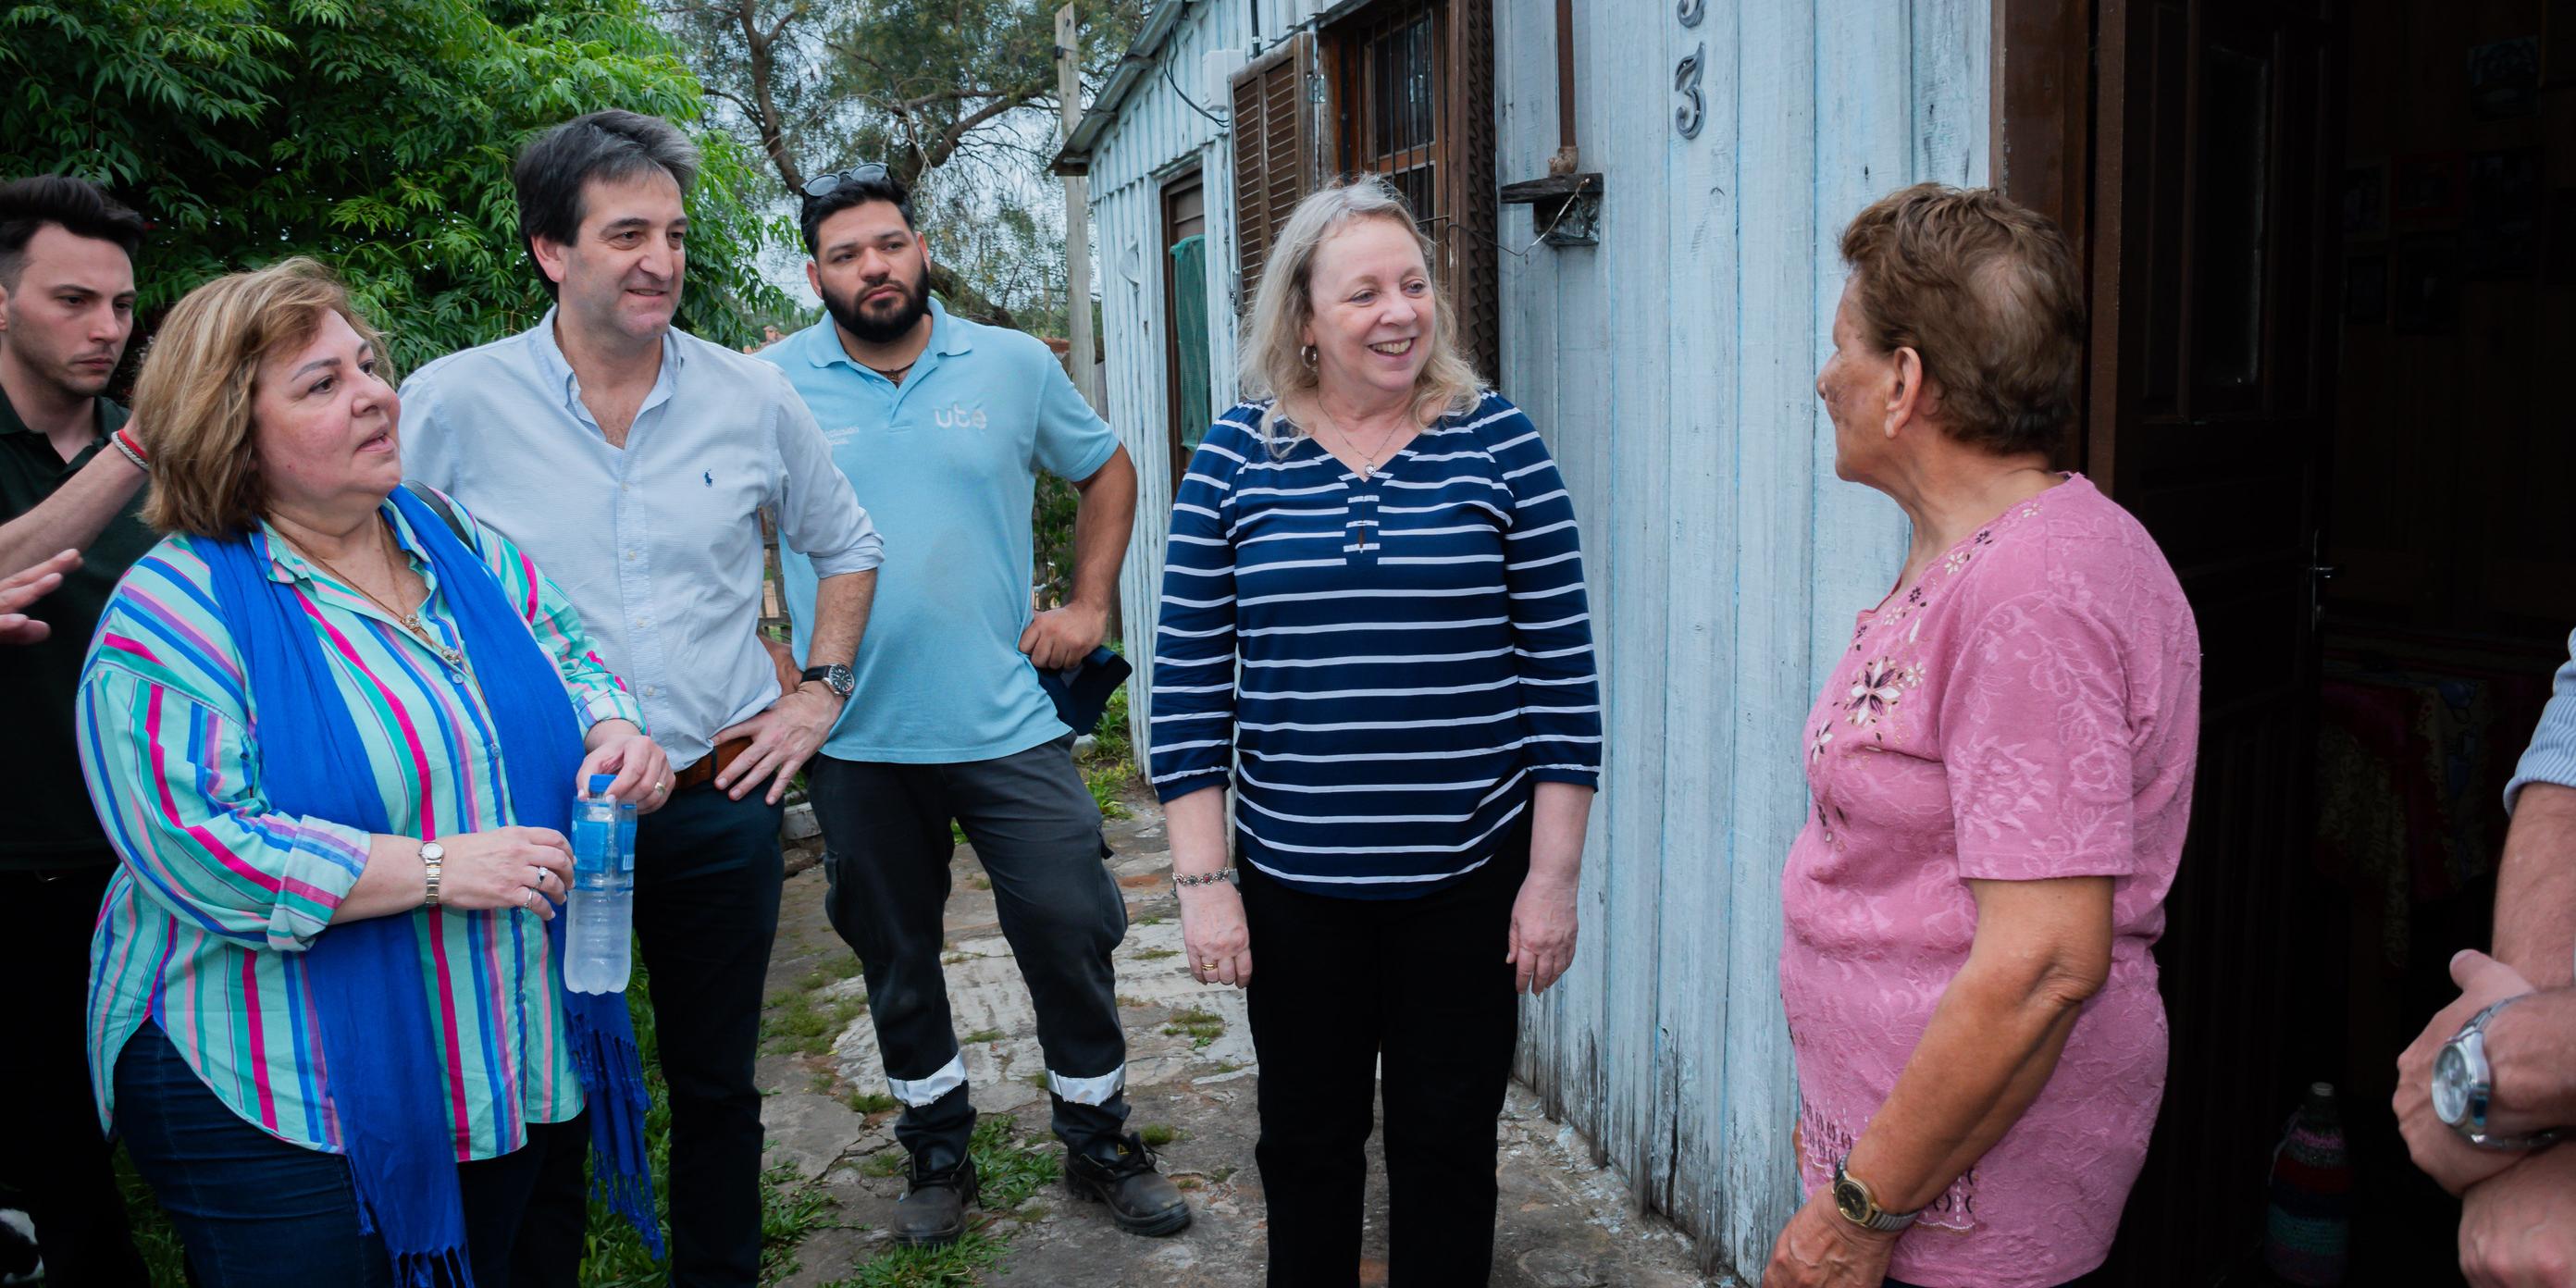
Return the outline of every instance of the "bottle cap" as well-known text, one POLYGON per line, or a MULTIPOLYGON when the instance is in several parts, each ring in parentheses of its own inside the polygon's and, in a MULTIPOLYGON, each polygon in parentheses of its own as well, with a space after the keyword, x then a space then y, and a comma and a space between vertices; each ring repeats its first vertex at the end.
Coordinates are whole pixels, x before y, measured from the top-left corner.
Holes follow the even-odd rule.
POLYGON ((614 775, 601 774, 589 776, 587 790, 588 796, 597 797, 606 795, 614 780, 614 775))

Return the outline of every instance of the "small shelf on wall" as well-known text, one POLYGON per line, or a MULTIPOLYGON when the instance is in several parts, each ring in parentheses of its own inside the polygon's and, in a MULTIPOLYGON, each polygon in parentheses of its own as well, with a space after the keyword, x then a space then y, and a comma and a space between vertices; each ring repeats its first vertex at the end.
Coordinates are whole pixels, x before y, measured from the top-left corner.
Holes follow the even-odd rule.
POLYGON ((1556 175, 1505 185, 1498 190, 1501 204, 1531 204, 1534 226, 1544 244, 1561 247, 1597 245, 1604 176, 1595 172, 1556 175))

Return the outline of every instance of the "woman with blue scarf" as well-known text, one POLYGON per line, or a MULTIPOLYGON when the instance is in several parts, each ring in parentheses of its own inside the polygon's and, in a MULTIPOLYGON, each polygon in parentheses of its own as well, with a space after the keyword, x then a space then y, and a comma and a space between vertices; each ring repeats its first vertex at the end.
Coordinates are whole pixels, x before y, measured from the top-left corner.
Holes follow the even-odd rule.
POLYGON ((568 599, 505 538, 433 494, 402 488, 397 399, 382 344, 324 269, 302 259, 204 285, 170 313, 144 366, 135 398, 153 482, 143 517, 166 536, 121 582, 90 649, 78 709, 81 758, 95 806, 122 857, 93 936, 89 1038, 98 1105, 178 1228, 196 1285, 507 1285, 511 1245, 545 1149, 591 1149, 594 1186, 658 1248, 642 1129, 646 1098, 623 996, 565 993, 560 969, 569 808, 584 775, 614 774, 611 794, 650 810, 668 798, 670 772, 632 697, 594 656, 568 599))

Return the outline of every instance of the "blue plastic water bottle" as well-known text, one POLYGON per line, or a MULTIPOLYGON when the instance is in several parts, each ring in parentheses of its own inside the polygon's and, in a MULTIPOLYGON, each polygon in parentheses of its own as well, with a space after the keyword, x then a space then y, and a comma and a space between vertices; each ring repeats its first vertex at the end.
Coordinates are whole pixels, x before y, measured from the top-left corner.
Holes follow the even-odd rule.
POLYGON ((589 778, 587 793, 574 804, 571 840, 575 864, 574 881, 568 902, 564 961, 565 987, 574 992, 597 994, 624 991, 630 978, 636 808, 630 803, 615 800, 606 795, 614 777, 598 774, 589 778))

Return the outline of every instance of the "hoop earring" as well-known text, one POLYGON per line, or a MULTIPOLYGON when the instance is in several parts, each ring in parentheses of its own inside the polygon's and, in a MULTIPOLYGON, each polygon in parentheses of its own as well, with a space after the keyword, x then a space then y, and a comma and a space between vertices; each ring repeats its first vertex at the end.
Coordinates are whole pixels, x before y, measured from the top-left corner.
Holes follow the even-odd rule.
POLYGON ((1305 345, 1298 352, 1303 365, 1310 369, 1316 368, 1319 362, 1319 349, 1313 345, 1305 345))

